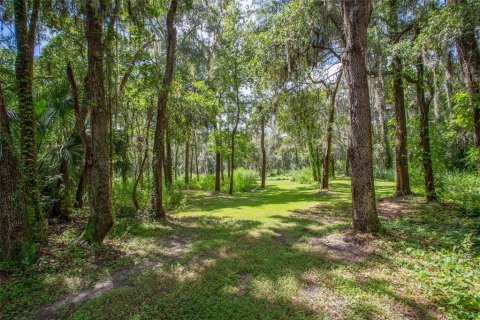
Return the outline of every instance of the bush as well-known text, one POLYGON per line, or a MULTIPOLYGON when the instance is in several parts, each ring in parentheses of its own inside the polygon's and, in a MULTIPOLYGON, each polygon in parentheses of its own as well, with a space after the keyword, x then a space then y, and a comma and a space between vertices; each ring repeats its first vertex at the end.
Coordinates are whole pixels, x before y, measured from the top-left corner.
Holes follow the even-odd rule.
POLYGON ((297 170, 292 171, 291 174, 291 180, 302 184, 311 184, 315 183, 314 179, 313 178, 312 171, 309 167, 305 167, 305 168, 297 170))
POLYGON ((240 168, 235 170, 234 175, 234 190, 236 191, 243 192, 250 191, 254 189, 258 186, 258 181, 259 177, 257 171, 246 169, 240 168))
POLYGON ((394 169, 388 169, 375 167, 374 170, 374 178, 379 179, 391 181, 393 181, 395 180, 395 176, 394 169))
POLYGON ((200 175, 198 181, 196 176, 192 178, 190 184, 190 188, 195 189, 207 191, 211 191, 214 190, 215 186, 215 176, 210 174, 204 175, 206 174, 201 174, 203 175, 200 175))
POLYGON ((447 201, 453 202, 461 206, 462 208, 467 214, 480 215, 480 179, 478 178, 478 174, 465 172, 445 172, 437 178, 437 193, 440 199, 447 201))

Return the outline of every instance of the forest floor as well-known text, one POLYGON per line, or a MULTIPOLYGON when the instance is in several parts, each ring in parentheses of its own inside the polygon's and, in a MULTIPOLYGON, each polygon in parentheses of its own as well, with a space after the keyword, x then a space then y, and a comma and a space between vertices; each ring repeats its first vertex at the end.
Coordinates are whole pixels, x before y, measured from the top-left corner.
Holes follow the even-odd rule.
MULTIPOLYGON (((477 306, 475 294, 463 296, 465 308, 457 309, 454 298, 456 286, 442 287, 443 270, 436 263, 455 250, 451 244, 467 242, 474 219, 460 215, 455 207, 443 204, 425 204, 419 197, 387 198, 395 190, 392 182, 376 181, 376 195, 380 200, 378 206, 384 229, 379 235, 359 237, 351 234, 350 189, 348 179, 335 179, 329 192, 319 192, 316 186, 303 185, 289 181, 269 181, 266 190, 235 194, 231 196, 198 191, 188 191, 186 207, 179 212, 171 214, 166 222, 120 216, 114 228, 103 246, 95 248, 78 244, 77 239, 85 223, 85 217, 76 219, 73 227, 53 227, 49 246, 35 266, 18 272, 0 271, 0 319, 28 318, 41 319, 57 318, 78 319, 427 319, 462 318, 460 311, 472 316, 477 306)), ((467 291, 480 289, 480 284, 474 283, 467 291)))

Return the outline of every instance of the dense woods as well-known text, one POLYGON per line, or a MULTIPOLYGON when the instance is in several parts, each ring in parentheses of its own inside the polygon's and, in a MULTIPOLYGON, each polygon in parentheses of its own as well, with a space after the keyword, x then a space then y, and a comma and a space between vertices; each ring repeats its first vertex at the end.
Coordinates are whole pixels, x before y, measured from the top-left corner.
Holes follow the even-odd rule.
MULTIPOLYGON (((230 0, 97 0, 75 1, 45 0, 0 0, 0 257, 0 274, 10 286, 18 285, 15 272, 43 272, 39 265, 50 260, 54 250, 78 250, 83 258, 117 254, 111 243, 122 243, 118 235, 131 233, 129 225, 156 224, 158 230, 178 227, 182 212, 193 212, 198 201, 200 211, 212 205, 240 207, 256 199, 266 205, 272 201, 271 192, 281 191, 283 181, 306 185, 315 197, 332 197, 331 203, 343 206, 340 211, 348 215, 346 231, 356 244, 388 236, 400 241, 399 231, 385 215, 384 198, 414 202, 417 207, 409 211, 396 201, 394 219, 411 211, 425 212, 439 205, 449 218, 428 221, 448 230, 450 219, 461 221, 454 225, 465 238, 446 241, 427 257, 450 248, 453 256, 465 247, 462 263, 441 298, 431 291, 439 312, 453 319, 476 319, 480 311, 478 245, 480 229, 480 4, 478 0, 327 0, 289 0, 240 1, 230 0), (347 200, 336 198, 339 180, 348 183, 347 200), (378 189, 379 183, 388 183, 388 187, 378 189), (68 243, 61 237, 71 237, 68 243)), ((409 222, 400 229, 425 237, 445 236, 426 226, 409 222)), ((307 198, 299 185, 278 198, 299 197, 290 203, 303 203, 307 198)), ((296 318, 289 314, 268 314, 264 311, 251 318, 296 318)), ((13 288, 6 285, 2 299, 8 300, 13 288)), ((20 311, 9 311, 0 318, 20 315, 20 311)), ((303 227, 300 237, 309 237, 308 227, 303 227)), ((279 227, 273 223, 269 228, 275 232, 279 227)), ((238 229, 244 220, 234 220, 238 229)), ((396 318, 381 313, 378 318, 396 318)))

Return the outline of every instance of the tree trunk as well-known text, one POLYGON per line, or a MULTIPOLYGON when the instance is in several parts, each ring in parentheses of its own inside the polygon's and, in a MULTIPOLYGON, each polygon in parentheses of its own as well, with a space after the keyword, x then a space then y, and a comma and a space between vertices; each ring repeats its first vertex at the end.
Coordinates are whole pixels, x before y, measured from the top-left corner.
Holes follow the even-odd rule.
POLYGON ((265 114, 262 113, 261 120, 261 150, 262 154, 261 175, 261 188, 263 189, 265 188, 266 180, 266 165, 267 161, 266 157, 267 157, 266 153, 265 140, 265 114))
POLYGON ((35 110, 33 102, 33 94, 32 85, 33 75, 34 49, 40 5, 40 0, 34 0, 31 14, 29 19, 27 11, 28 1, 24 0, 14 0, 15 30, 17 49, 17 53, 15 66, 16 76, 16 88, 18 100, 18 107, 20 122, 20 144, 21 149, 20 160, 20 178, 21 189, 23 193, 23 201, 22 205, 29 215, 29 220, 32 225, 31 228, 36 241, 43 243, 47 243, 47 226, 45 218, 40 209, 40 195, 38 183, 37 153, 36 134, 36 119, 35 110))
POLYGON ((69 81, 71 90, 75 119, 75 127, 76 133, 80 138, 82 144, 84 165, 82 171, 77 188, 75 199, 74 207, 79 208, 83 208, 83 199, 86 187, 88 183, 87 178, 89 177, 92 166, 91 143, 88 138, 85 126, 85 121, 88 111, 86 108, 81 109, 79 98, 78 88, 70 61, 67 62, 67 77, 69 81))
POLYGON ((190 143, 188 139, 187 140, 185 144, 185 154, 184 173, 184 180, 186 188, 188 189, 190 181, 190 176, 189 178, 190 170, 190 143))
POLYGON ((342 75, 342 73, 340 73, 336 81, 335 86, 333 90, 328 89, 328 98, 330 98, 330 103, 329 116, 325 141, 324 148, 323 166, 323 170, 321 182, 321 188, 328 191, 329 179, 329 167, 331 148, 332 134, 334 121, 335 111, 335 101, 342 75))
POLYGON ((407 141, 407 137, 406 118, 404 96, 403 77, 402 73, 403 71, 401 59, 398 57, 394 57, 392 63, 394 78, 393 82, 394 98, 394 104, 396 124, 396 141, 395 148, 396 152, 395 156, 396 172, 396 196, 401 196, 411 194, 409 179, 408 166, 407 141))
POLYGON ((464 0, 448 0, 449 5, 454 6, 461 10, 462 24, 463 28, 460 31, 459 36, 455 39, 458 52, 462 61, 462 65, 464 78, 466 84, 469 97, 473 110, 474 132, 475 146, 480 149, 480 53, 476 39, 476 35, 475 24, 471 21, 467 21, 465 15, 467 15, 466 8, 461 8, 467 2, 464 0))
POLYGON ((368 25, 371 12, 371 0, 342 0, 341 5, 344 24, 346 46, 342 61, 348 86, 349 96, 351 128, 349 150, 350 163, 352 170, 351 185, 352 193, 353 227, 356 232, 373 232, 378 230, 380 225, 376 210, 373 173, 372 148, 371 117, 369 102, 369 93, 365 59, 368 25))
POLYGON ((215 157, 216 155, 215 162, 215 192, 220 192, 221 180, 221 170, 222 172, 221 163, 221 155, 219 151, 216 151, 215 157))
POLYGON ((165 175, 165 179, 167 187, 171 187, 173 183, 172 160, 171 136, 170 131, 168 125, 168 120, 167 118, 166 127, 166 167, 165 165, 166 170, 165 175))
POLYGON ((0 194, 0 237, 2 252, 2 260, 12 260, 16 261, 29 260, 33 260, 36 253, 35 246, 32 242, 31 228, 29 224, 29 219, 28 212, 24 210, 21 205, 22 201, 22 195, 20 187, 18 183, 20 176, 19 165, 12 139, 7 112, 3 97, 3 90, 0 82, 0 179, 1 183, 0 194))
POLYGON ((310 158, 309 160, 312 172, 312 175, 313 179, 315 182, 319 180, 318 175, 317 164, 316 153, 314 149, 313 142, 311 141, 309 141, 308 145, 309 149, 310 158))
POLYGON ((420 123, 420 139, 422 151, 422 158, 424 174, 425 192, 426 201, 431 201, 436 200, 436 196, 434 184, 434 180, 432 164, 430 143, 429 130, 429 113, 431 98, 428 104, 425 100, 424 85, 424 67, 422 57, 419 57, 416 67, 417 71, 416 96, 419 109, 420 123))
MULTIPOLYGON (((394 104, 394 108, 396 124, 395 156, 396 174, 396 196, 400 196, 407 195, 411 193, 409 180, 408 165, 407 140, 407 135, 404 91, 403 82, 403 66, 401 58, 397 55, 394 55, 392 61, 393 84, 394 104)), ((397 0, 389 0, 390 12, 390 28, 389 33, 391 40, 393 46, 398 40, 398 5, 397 0)))
POLYGON ((104 64, 103 23, 103 12, 104 4, 98 5, 94 0, 87 0, 85 4, 86 18, 86 35, 88 46, 88 67, 86 85, 86 102, 91 113, 90 119, 92 136, 91 157, 92 166, 88 180, 89 195, 91 214, 82 238, 91 243, 101 243, 110 229, 113 225, 113 219, 111 203, 111 142, 110 138, 111 122, 111 111, 105 97, 104 64))
POLYGON ((236 119, 234 127, 232 132, 231 143, 231 151, 230 168, 231 170, 230 177, 229 194, 232 195, 234 190, 234 177, 235 161, 234 163, 235 157, 235 138, 237 131, 240 118, 240 105, 238 87, 237 88, 237 99, 236 97, 237 106, 236 119))
POLYGON ((141 209, 137 196, 137 193, 138 185, 141 179, 147 158, 148 158, 149 140, 149 133, 153 116, 153 111, 150 107, 147 111, 147 123, 146 132, 145 145, 144 154, 142 159, 138 170, 138 174, 134 182, 132 194, 132 200, 137 211, 141 209))
POLYGON ((166 122, 166 111, 170 88, 174 73, 176 44, 176 30, 174 25, 174 21, 177 8, 177 0, 171 0, 166 21, 168 37, 167 48, 166 66, 162 85, 159 94, 157 109, 157 119, 154 140, 153 162, 152 167, 154 178, 153 209, 157 218, 165 218, 166 216, 163 206, 163 163, 164 159, 166 122))
POLYGON ((68 169, 68 164, 66 159, 62 158, 60 164, 60 171, 59 169, 60 176, 57 181, 56 189, 57 193, 61 188, 62 184, 64 185, 64 189, 63 193, 59 194, 58 193, 58 197, 54 203, 49 217, 61 222, 67 222, 71 220, 71 213, 72 215, 71 205, 68 197, 70 184, 70 179, 68 169))
POLYGON ((381 67, 379 67, 379 77, 374 86, 375 98, 375 110, 378 116, 378 120, 380 128, 379 133, 383 146, 383 151, 385 155, 384 160, 384 169, 391 169, 393 160, 392 159, 392 152, 389 140, 388 127, 386 119, 385 120, 386 114, 385 106, 386 94, 386 86, 385 82, 384 73, 381 67))

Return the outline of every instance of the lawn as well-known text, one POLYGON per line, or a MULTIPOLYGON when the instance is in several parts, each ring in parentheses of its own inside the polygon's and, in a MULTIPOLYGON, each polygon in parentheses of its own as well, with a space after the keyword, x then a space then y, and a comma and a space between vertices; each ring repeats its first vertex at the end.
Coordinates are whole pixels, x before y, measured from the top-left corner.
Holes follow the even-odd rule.
MULTIPOLYGON (((319 192, 317 187, 286 181, 269 181, 266 190, 238 193, 233 196, 197 191, 187 191, 187 202, 182 212, 172 213, 165 223, 143 218, 119 218, 104 246, 93 248, 78 244, 77 239, 85 219, 79 218, 75 227, 64 230, 59 228, 37 265, 16 273, 2 272, 0 319, 28 317, 39 318, 98 319, 434 319, 439 318, 478 319, 479 294, 478 259, 473 242, 475 217, 463 216, 454 207, 440 204, 424 205, 420 198, 386 199, 378 204, 384 227, 382 234, 366 237, 352 236, 350 232, 350 192, 348 179, 336 179, 332 183, 330 192, 319 192)), ((392 182, 376 181, 376 193, 378 199, 390 196, 395 188, 392 182)))

